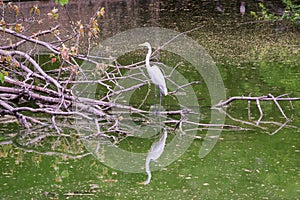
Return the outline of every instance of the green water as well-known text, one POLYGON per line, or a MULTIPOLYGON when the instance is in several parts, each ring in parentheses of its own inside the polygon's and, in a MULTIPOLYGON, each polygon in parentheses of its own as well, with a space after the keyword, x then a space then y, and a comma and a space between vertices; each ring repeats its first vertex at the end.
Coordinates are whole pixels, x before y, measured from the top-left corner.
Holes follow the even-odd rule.
MULTIPOLYGON (((280 127, 273 124, 261 124, 265 129, 240 123, 227 118, 225 123, 242 127, 248 130, 227 129, 223 131, 214 148, 205 158, 199 159, 198 155, 204 139, 196 139, 182 156, 174 162, 158 171, 153 171, 151 183, 147 186, 136 184, 147 179, 146 173, 129 173, 113 169, 103 164, 91 155, 73 159, 65 155, 47 155, 54 149, 69 155, 83 155, 88 153, 85 147, 77 138, 74 130, 65 129, 66 137, 54 135, 50 136, 34 145, 21 145, 20 141, 25 142, 27 137, 33 137, 41 132, 34 130, 29 133, 14 124, 0 124, 0 142, 10 140, 14 144, 2 144, 0 154, 0 194, 2 199, 165 199, 300 199, 300 148, 299 144, 300 138, 299 130, 300 122, 300 102, 293 102, 293 110, 288 103, 282 101, 281 105, 290 121, 287 126, 274 135, 268 135, 280 127)), ((242 19, 233 18, 229 25, 224 25, 220 15, 211 18, 206 15, 200 16, 197 5, 192 12, 185 12, 184 8, 189 5, 185 4, 174 11, 163 11, 155 24, 170 28, 188 30, 198 25, 207 24, 205 28, 190 34, 193 39, 197 41, 207 49, 216 62, 226 88, 226 96, 259 96, 271 93, 275 96, 285 94, 295 98, 300 96, 299 84, 300 70, 296 49, 288 45, 295 44, 294 32, 276 33, 270 28, 263 29, 254 27, 249 31, 245 27, 241 27, 240 31, 245 31, 243 41, 241 35, 234 31, 233 22, 240 23, 242 19), (178 18, 171 17, 176 13, 178 18), (286 44, 281 49, 280 44, 286 44)), ((203 118, 201 122, 209 123, 210 103, 209 95, 204 85, 195 86, 203 118)), ((120 147, 136 151, 146 152, 150 147, 153 140, 142 142, 135 138, 130 137, 120 142, 120 147)), ((276 107, 272 102, 263 102, 262 106, 265 115, 263 120, 284 123, 284 119, 276 107)), ((234 102, 227 108, 228 113, 237 119, 248 121, 247 102, 234 102)), ((141 22, 151 25, 147 18, 151 5, 146 4, 140 6, 148 12, 141 16, 141 22)), ((255 103, 251 103, 251 120, 256 120, 260 116, 255 103)), ((164 57, 163 61, 171 67, 178 62, 164 57)), ((190 72, 182 70, 184 76, 195 81, 198 77, 190 77, 190 72)), ((197 131, 197 136, 205 137, 206 131, 197 131)), ((164 3, 162 8, 168 8, 175 5, 164 3)), ((164 101, 165 106, 174 106, 168 105, 169 101, 164 101)), ((170 135, 168 142, 175 136, 170 135)))
MULTIPOLYGON (((32 198, 37 199, 46 198, 63 199, 69 197, 75 197, 81 199, 123 199, 127 198, 142 199, 221 199, 299 199, 299 168, 300 164, 299 155, 299 129, 291 127, 284 128, 273 136, 267 135, 279 127, 266 125, 267 130, 246 126, 228 119, 225 123, 238 125, 252 129, 247 131, 227 130, 223 131, 215 147, 205 158, 199 159, 198 154, 202 144, 202 140, 196 139, 184 154, 176 161, 159 171, 154 171, 151 183, 145 187, 136 183, 146 179, 146 173, 127 173, 107 167, 90 155, 80 159, 71 159, 65 156, 49 156, 38 153, 25 152, 21 149, 11 145, 1 145, 1 193, 2 199, 27 199, 32 198)), ((232 84, 241 81, 242 75, 236 79, 224 78, 224 82, 231 96, 247 93, 247 88, 256 88, 259 95, 273 88, 274 93, 279 90, 283 93, 293 90, 296 94, 300 94, 289 84, 285 85, 263 83, 264 74, 252 69, 255 75, 249 74, 247 84, 232 84)), ((28 149, 34 149, 41 152, 51 151, 51 147, 57 142, 63 152, 70 152, 79 155, 86 148, 76 141, 76 138, 58 140, 49 138, 35 146, 28 147, 28 149)), ((247 103, 237 102, 228 109, 229 113, 239 119, 247 119, 247 103)), ((266 119, 285 122, 273 104, 264 104, 266 119)), ((128 148, 127 144, 136 151, 144 151, 150 147, 152 140, 144 142, 145 147, 139 147, 140 143, 132 139, 122 141, 121 146, 128 148)), ((294 103, 295 111, 287 109, 287 116, 293 115, 290 125, 299 126, 299 103, 294 103)), ((243 69, 235 69, 231 66, 220 66, 224 77, 231 73, 240 74, 244 73, 243 69)), ((10 126, 2 126, 1 136, 6 138, 8 133, 19 133, 24 135, 24 131, 18 131, 10 126)), ((292 78, 298 72, 288 68, 282 74, 292 78)), ((259 117, 253 104, 253 117, 259 117)), ((201 131, 196 135, 204 137, 207 131, 201 131)), ((297 81, 293 79, 284 80, 290 82, 297 81)), ((19 136, 15 136, 15 143, 19 136)))
POLYGON ((1 160, 1 193, 3 199, 27 199, 31 197, 35 199, 56 197, 60 199, 72 194, 81 198, 96 198, 121 199, 125 198, 152 199, 164 198, 171 199, 184 199, 188 197, 194 199, 214 199, 218 198, 231 199, 251 199, 255 198, 284 199, 297 199, 299 195, 299 133, 292 129, 284 129, 274 136, 270 137, 263 132, 256 131, 230 132, 223 132, 221 138, 211 153, 203 159, 199 159, 197 155, 202 142, 196 140, 180 159, 160 171, 154 172, 152 182, 146 186, 137 185, 136 182, 145 180, 145 174, 135 174, 125 173, 111 169, 103 165, 92 156, 88 156, 82 159, 64 159, 60 157, 40 156, 34 153, 26 153, 6 147, 9 155, 1 160))

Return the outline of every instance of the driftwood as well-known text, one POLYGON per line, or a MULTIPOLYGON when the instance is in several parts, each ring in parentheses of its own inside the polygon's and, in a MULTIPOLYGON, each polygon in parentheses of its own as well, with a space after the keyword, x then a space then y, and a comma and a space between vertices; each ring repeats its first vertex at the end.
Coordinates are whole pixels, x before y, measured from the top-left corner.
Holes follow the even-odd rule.
MULTIPOLYGON (((219 110, 225 114, 231 119, 235 121, 264 129, 266 128, 260 126, 261 123, 268 124, 273 124, 279 126, 276 130, 271 133, 270 132, 270 136, 275 134, 280 130, 287 125, 290 120, 286 115, 280 104, 277 102, 282 101, 288 101, 290 104, 291 109, 294 109, 292 102, 293 101, 300 101, 300 97, 296 97, 292 98, 287 95, 289 94, 285 94, 275 97, 271 94, 267 94, 269 95, 255 97, 249 96, 248 97, 244 96, 239 96, 231 97, 225 101, 221 101, 213 107, 219 110), (248 103, 248 115, 249 121, 250 119, 251 112, 250 108, 250 104, 253 100, 256 104, 257 108, 259 111, 260 115, 256 122, 246 121, 234 118, 229 114, 225 112, 222 108, 223 107, 230 105, 230 104, 235 101, 247 101, 248 103), (284 123, 268 121, 262 121, 262 120, 264 116, 263 110, 261 106, 261 101, 272 101, 280 112, 285 120, 285 122, 284 123)), ((292 126, 291 127, 299 129, 296 127, 292 126)))
MULTIPOLYGON (((197 127, 192 130, 214 129, 229 129, 240 130, 244 128, 232 125, 200 123, 196 121, 190 120, 189 116, 199 114, 183 106, 179 109, 160 112, 161 121, 157 123, 152 111, 142 109, 150 92, 150 82, 143 68, 143 61, 124 66, 115 58, 105 58, 88 55, 92 47, 92 43, 96 41, 98 30, 95 24, 79 25, 75 27, 76 23, 72 22, 73 30, 66 35, 58 34, 62 30, 62 26, 58 23, 46 30, 41 30, 36 33, 31 33, 27 30, 16 30, 17 22, 5 25, 5 10, 3 10, 3 20, 0 26, 0 34, 9 39, 13 43, 0 45, 0 75, 5 76, 0 84, 0 115, 3 119, 9 116, 15 117, 20 124, 28 130, 26 140, 20 141, 18 147, 26 150, 26 146, 35 144, 44 139, 49 134, 33 134, 32 131, 37 127, 41 128, 54 129, 55 133, 50 135, 58 138, 63 137, 70 137, 62 130, 67 129, 87 128, 90 134, 79 137, 86 139, 97 137, 105 137, 111 139, 114 143, 118 142, 124 137, 130 136, 137 129, 134 125, 124 123, 127 119, 117 114, 138 115, 135 120, 158 129, 163 124, 170 130, 178 130, 182 135, 191 130, 186 129, 184 125, 197 127), (112 98, 138 89, 144 86, 149 87, 144 99, 136 106, 115 102, 112 98), (73 92, 76 85, 95 84, 105 92, 98 98, 78 95, 73 92), (50 58, 44 63, 39 63, 35 57, 39 52, 40 47, 48 51, 50 58), (89 64, 93 73, 99 75, 98 79, 87 77, 79 62, 84 62, 89 64), (86 54, 81 53, 80 42, 84 35, 87 37, 88 45, 86 54), (123 80, 135 80, 136 84, 126 87, 120 86, 118 82, 123 80), (51 63, 60 66, 54 69, 45 70, 44 66, 51 63), (30 50, 21 50, 25 44, 32 46, 30 50), (136 70, 127 76, 122 71, 136 70), (85 124, 93 124, 94 128, 89 129, 85 124), (111 60, 110 65, 99 60, 111 60), (80 73, 84 79, 77 79, 80 73), (74 121, 79 122, 74 127, 74 121)), ((216 109, 225 106, 236 100, 255 101, 261 114, 256 123, 247 123, 258 127, 262 122, 263 113, 259 101, 273 101, 277 106, 286 120, 277 131, 286 125, 289 120, 277 101, 292 101, 300 99, 280 96, 276 97, 270 95, 259 97, 233 97, 216 105, 216 109)), ((197 81, 178 85, 172 79, 173 70, 169 74, 165 74, 166 79, 177 87, 168 94, 173 95, 194 84, 201 83, 197 81)), ((0 141, 0 145, 17 143, 9 141, 0 141)), ((51 151, 43 153, 49 155, 56 153, 51 151)), ((173 41, 177 36, 168 41, 165 45, 173 41)), ((30 148, 26 151, 35 151, 30 148)), ((94 22, 95 16, 90 22, 94 22)))
MULTIPOLYGON (((144 70, 143 61, 124 66, 120 64, 117 58, 104 58, 89 54, 92 46, 98 36, 94 21, 95 17, 90 20, 91 24, 84 25, 80 24, 76 28, 76 22, 72 22, 73 30, 66 35, 58 33, 65 31, 59 21, 47 30, 32 33, 24 28, 24 30, 16 30, 17 23, 5 24, 5 10, 4 10, 2 26, 0 23, 0 34, 12 41, 11 44, 0 45, 0 73, 4 77, 0 86, 0 116, 8 122, 15 122, 9 116, 15 117, 22 127, 27 128, 25 136, 19 139, 1 141, 0 145, 11 144, 26 151, 33 152, 38 151, 27 147, 42 141, 46 137, 69 137, 63 130, 67 129, 83 129, 90 133, 83 135, 77 134, 81 139, 89 139, 95 137, 105 137, 116 143, 124 137, 131 136, 133 131, 140 131, 133 125, 124 123, 127 119, 122 116, 138 115, 133 119, 157 129, 163 124, 170 130, 178 129, 182 135, 189 131, 196 131, 187 129, 184 125, 193 126, 198 130, 213 128, 214 129, 236 129, 240 127, 221 124, 203 124, 189 119, 189 115, 200 115, 186 108, 159 112, 159 123, 151 110, 142 109, 150 93, 150 81, 144 70), (137 90, 144 86, 148 87, 147 93, 138 106, 113 101, 113 97, 137 90), (75 86, 94 84, 104 92, 99 98, 86 96, 75 93, 75 86), (44 63, 38 62, 37 56, 41 48, 48 53, 49 57, 44 63), (90 74, 97 74, 98 78, 89 77, 82 67, 78 62, 84 62, 91 66, 90 74), (79 44, 84 38, 88 41, 87 53, 83 54, 79 44), (136 84, 125 87, 118 85, 121 80, 135 80, 136 84), (38 135, 35 130, 42 130, 45 129, 53 129, 52 134, 47 131, 38 135), (56 69, 45 70, 45 64, 52 65, 58 65, 56 69), (23 50, 25 45, 33 47, 29 50, 23 50), (128 75, 123 71, 136 70, 128 75), (112 60, 109 65, 104 61, 112 60), (88 127, 93 123, 93 128, 88 127), (83 78, 78 78, 80 74, 83 78)), ((196 81, 179 85, 172 78, 173 70, 169 74, 165 74, 167 80, 177 87, 173 91, 169 91, 170 96, 182 91, 194 84, 200 84, 196 81)), ((52 151, 41 153, 49 155, 60 153, 52 151)), ((69 157, 77 157, 70 153, 69 157)), ((37 21, 23 23, 38 23, 37 21)), ((167 43, 171 43, 177 36, 167 43)))

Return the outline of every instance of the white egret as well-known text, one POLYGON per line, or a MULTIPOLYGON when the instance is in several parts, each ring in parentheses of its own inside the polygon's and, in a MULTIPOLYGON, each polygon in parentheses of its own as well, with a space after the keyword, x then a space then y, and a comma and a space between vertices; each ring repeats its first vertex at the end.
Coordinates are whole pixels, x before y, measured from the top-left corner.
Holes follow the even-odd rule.
POLYGON ((152 177, 150 167, 150 162, 151 160, 156 161, 162 154, 164 150, 165 145, 167 136, 167 131, 168 130, 164 129, 164 132, 160 139, 156 142, 153 143, 146 158, 145 166, 146 172, 148 176, 147 180, 139 184, 143 184, 145 185, 150 183, 152 177))
MULTIPOLYGON (((157 65, 150 66, 150 57, 152 52, 151 45, 147 42, 144 43, 139 45, 140 46, 144 46, 148 48, 148 54, 147 52, 145 63, 146 61, 146 68, 148 73, 150 77, 152 82, 159 88, 160 92, 160 106, 161 104, 162 94, 164 94, 166 96, 168 93, 167 89, 166 84, 163 73, 161 71, 157 65)), ((155 92, 155 96, 156 98, 156 94, 155 92)))

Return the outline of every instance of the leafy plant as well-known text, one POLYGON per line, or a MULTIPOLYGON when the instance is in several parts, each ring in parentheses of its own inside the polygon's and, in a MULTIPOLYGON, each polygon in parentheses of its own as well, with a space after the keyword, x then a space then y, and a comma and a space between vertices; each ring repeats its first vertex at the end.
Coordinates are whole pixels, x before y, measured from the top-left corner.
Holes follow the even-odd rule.
POLYGON ((56 4, 60 3, 62 7, 63 6, 65 5, 68 4, 69 0, 55 0, 55 1, 56 4))
POLYGON ((283 2, 284 2, 286 6, 285 11, 281 18, 283 20, 289 20, 293 25, 297 25, 299 23, 300 17, 300 5, 293 4, 291 0, 283 0, 283 2))
POLYGON ((4 74, 0 72, 0 81, 3 86, 5 79, 5 78, 4 74))
POLYGON ((6 71, 2 71, 4 70, 0 71, 0 83, 3 85, 5 82, 5 76, 8 76, 8 72, 6 71))
POLYGON ((267 9, 263 3, 259 3, 260 12, 262 12, 259 14, 253 11, 250 12, 253 17, 259 20, 281 21, 287 22, 292 24, 294 26, 298 26, 300 23, 300 5, 298 5, 294 3, 290 0, 282 0, 285 6, 284 12, 280 15, 275 15, 277 14, 272 13, 267 9))

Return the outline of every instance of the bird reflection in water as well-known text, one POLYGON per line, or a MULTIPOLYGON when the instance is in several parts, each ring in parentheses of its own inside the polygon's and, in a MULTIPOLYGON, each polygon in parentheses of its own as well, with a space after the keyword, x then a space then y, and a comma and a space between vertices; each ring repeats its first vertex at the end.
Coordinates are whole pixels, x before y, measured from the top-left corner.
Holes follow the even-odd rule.
MULTIPOLYGON (((161 108, 162 94, 166 96, 168 93, 164 76, 162 72, 158 66, 154 65, 150 66, 150 58, 152 51, 150 43, 146 42, 145 43, 138 45, 140 46, 144 46, 148 48, 148 54, 147 52, 145 63, 148 74, 151 79, 151 80, 155 86, 159 88, 160 94, 160 96, 159 113, 161 108)), ((153 143, 146 158, 145 167, 148 177, 146 181, 140 183, 138 184, 143 184, 145 185, 150 183, 152 177, 150 167, 150 162, 151 160, 156 161, 162 154, 164 150, 165 145, 167 136, 167 131, 165 128, 162 135, 159 140, 153 143)), ((155 91, 155 93, 155 102, 157 95, 155 91)), ((156 110, 155 108, 155 112, 156 114, 156 110)))
POLYGON ((150 162, 151 160, 156 161, 162 154, 164 150, 167 137, 167 131, 165 128, 163 134, 158 141, 153 143, 146 158, 145 166, 146 172, 148 176, 147 180, 143 182, 138 183, 141 184, 142 184, 146 185, 150 183, 152 176, 150 168, 150 162))

